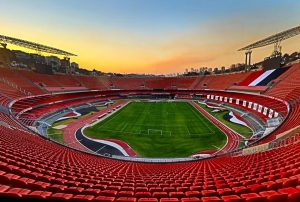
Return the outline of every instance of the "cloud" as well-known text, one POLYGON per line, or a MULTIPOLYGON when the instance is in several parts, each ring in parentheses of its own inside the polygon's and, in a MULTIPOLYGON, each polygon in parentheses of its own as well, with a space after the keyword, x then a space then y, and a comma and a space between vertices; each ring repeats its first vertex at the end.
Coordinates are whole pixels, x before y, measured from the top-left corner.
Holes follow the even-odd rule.
POLYGON ((148 66, 149 68, 154 70, 154 72, 165 73, 183 72, 186 68, 195 67, 199 67, 199 64, 204 64, 211 61, 215 59, 215 58, 211 56, 198 54, 194 51, 190 52, 189 51, 187 52, 183 52, 179 54, 175 55, 156 61, 148 66))

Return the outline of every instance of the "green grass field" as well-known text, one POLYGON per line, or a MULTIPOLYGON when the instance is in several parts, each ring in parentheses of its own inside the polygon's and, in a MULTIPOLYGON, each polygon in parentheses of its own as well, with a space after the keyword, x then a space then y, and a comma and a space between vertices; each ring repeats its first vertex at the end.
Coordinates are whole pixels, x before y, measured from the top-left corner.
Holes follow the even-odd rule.
MULTIPOLYGON (((54 123, 50 126, 48 127, 47 132, 48 135, 50 139, 51 139, 62 144, 65 144, 63 137, 63 135, 64 131, 61 129, 55 129, 54 127, 61 125, 66 125, 76 120, 84 117, 87 116, 91 115, 93 112, 88 113, 88 114, 77 117, 67 119, 59 121, 58 121, 54 123)), ((96 108, 99 110, 106 108, 104 107, 100 106, 96 108)))
POLYGON ((221 110, 218 112, 213 112, 214 109, 208 107, 204 104, 200 104, 198 103, 199 107, 200 106, 217 119, 225 125, 227 125, 227 126, 243 136, 247 138, 250 138, 253 134, 252 130, 249 128, 242 125, 237 124, 229 121, 223 118, 224 116, 230 112, 229 110, 225 109, 221 110))
POLYGON ((191 105, 185 102, 132 102, 111 116, 96 125, 85 130, 85 134, 90 137, 97 138, 109 138, 122 140, 127 143, 142 157, 184 157, 200 151, 211 149, 215 149, 215 147, 222 147, 226 142, 226 136, 216 127, 205 118, 191 105))

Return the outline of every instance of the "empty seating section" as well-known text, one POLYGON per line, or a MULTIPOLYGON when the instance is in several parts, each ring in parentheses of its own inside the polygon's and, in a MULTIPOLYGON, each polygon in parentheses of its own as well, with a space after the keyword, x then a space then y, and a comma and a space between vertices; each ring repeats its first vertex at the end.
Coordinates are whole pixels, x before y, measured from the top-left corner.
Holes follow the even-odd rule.
POLYGON ((25 96, 25 94, 21 92, 17 89, 12 87, 0 80, 0 104, 3 106, 7 106, 8 103, 12 100, 16 98, 25 96))
POLYGON ((93 92, 87 92, 83 93, 75 93, 59 94, 51 95, 49 94, 41 96, 29 97, 24 99, 20 99, 15 102, 12 107, 12 111, 13 113, 17 113, 27 108, 29 108, 55 102, 71 100, 78 99, 93 97, 100 97, 99 94, 97 94, 93 92))
POLYGON ((7 106, 10 100, 11 99, 5 96, 1 95, 0 96, 0 105, 3 106, 7 106))
POLYGON ((25 129, 22 125, 11 118, 10 115, 4 114, 5 113, 0 113, 0 122, 3 122, 9 125, 10 126, 21 129, 25 129))
MULTIPOLYGON (((211 79, 214 81, 210 82, 210 83, 208 86, 209 89, 215 89, 220 90, 227 89, 232 86, 234 85, 238 85, 240 81, 241 81, 249 75, 249 73, 237 73, 233 74, 223 75, 213 76, 215 77, 211 79)), ((213 77, 212 75, 211 77, 213 77)))
MULTIPOLYGON (((35 95, 42 94, 46 91, 43 87, 84 87, 91 89, 105 90, 114 88, 117 89, 126 89, 130 90, 137 89, 210 89, 223 90, 235 86, 242 86, 258 75, 262 71, 230 74, 211 76, 187 77, 148 77, 144 78, 122 77, 109 77, 103 76, 99 77, 87 76, 49 75, 36 73, 34 72, 22 70, 11 70, 7 68, 2 68, 6 76, 4 77, 13 82, 20 87, 35 95)), ((295 67, 291 68, 274 81, 275 88, 271 89, 268 93, 276 92, 277 86, 285 85, 280 81, 300 66, 296 63, 295 67)), ((288 86, 287 89, 282 89, 284 92, 289 91, 288 86)))
POLYGON ((199 82, 195 85, 194 89, 198 90, 199 89, 206 89, 210 88, 208 86, 211 81, 212 81, 210 76, 203 76, 201 79, 201 76, 199 82))
POLYGON ((286 131, 294 128, 300 125, 300 108, 299 103, 293 106, 292 107, 290 113, 288 117, 279 128, 270 135, 260 141, 259 144, 265 143, 275 139, 277 135, 286 131))
POLYGON ((93 98, 88 98, 65 101, 54 105, 47 105, 27 111, 26 112, 19 115, 18 118, 19 120, 25 124, 30 125, 32 125, 33 124, 35 120, 39 119, 40 117, 45 115, 65 108, 84 104, 90 102, 100 101, 104 101, 112 97, 98 98, 91 97, 93 98))
POLYGON ((198 77, 179 77, 177 78, 175 78, 175 80, 177 79, 176 85, 177 87, 177 89, 193 89, 193 87, 192 86, 198 77))
MULTIPOLYGON (((0 200, 9 198, 36 199, 44 199, 53 201, 68 200, 86 201, 159 202, 211 202, 215 201, 232 202, 236 201, 249 202, 260 201, 264 202, 281 201, 295 202, 300 201, 300 147, 299 134, 291 141, 286 142, 273 149, 248 155, 232 154, 225 154, 217 157, 195 161, 176 163, 149 163, 122 161, 93 155, 62 146, 45 139, 26 129, 9 115, 0 112, 0 200)), ((30 125, 33 121, 49 112, 84 103, 100 100, 119 98, 118 94, 135 93, 151 93, 153 89, 163 89, 181 97, 195 93, 201 94, 204 99, 209 94, 243 100, 263 105, 273 109, 286 118, 282 125, 269 136, 261 140, 258 144, 272 141, 279 134, 300 125, 300 83, 298 78, 300 73, 300 64, 296 64, 274 81, 271 89, 265 92, 267 96, 220 91, 208 91, 203 89, 225 90, 233 86, 245 83, 258 73, 243 73, 212 76, 186 77, 151 77, 143 78, 78 76, 54 75, 47 75, 21 70, 1 69, 0 84, 0 104, 7 107, 9 102, 18 98, 11 107, 11 113, 30 125), (78 93, 50 94, 44 89, 48 87, 84 87, 103 91, 90 91, 78 93), (290 105, 289 114, 286 106, 281 100, 287 101, 290 105), (23 97, 28 96, 27 92, 39 96, 23 97), (6 84, 6 80, 17 86, 6 84), (119 91, 108 91, 112 89, 122 89, 119 91), (272 99, 268 96, 282 99, 272 99), (175 89, 188 89, 180 91, 175 89)), ((228 139, 231 143, 227 149, 236 148, 238 136, 231 134, 228 139)), ((235 107, 239 107, 249 111, 255 115, 259 116, 266 121, 266 117, 246 107, 232 103, 235 107)))
POLYGON ((300 95, 298 90, 296 90, 300 88, 300 82, 299 78, 300 72, 300 66, 299 64, 295 64, 284 74, 279 77, 273 87, 269 90, 268 90, 266 94, 275 97, 283 99, 288 101, 292 101, 300 95), (291 97, 291 95, 293 96, 295 97, 291 97))
POLYGON ((7 68, 2 68, 0 69, 1 73, 0 80, 1 78, 1 77, 7 81, 9 81, 9 85, 12 86, 14 86, 14 88, 19 90, 23 94, 30 94, 37 95, 42 94, 45 92, 42 90, 31 81, 23 76, 23 72, 25 72, 27 71, 15 70, 7 68))
POLYGON ((192 89, 192 85, 196 85, 193 83, 196 82, 196 81, 198 77, 152 77, 148 78, 144 78, 145 82, 145 87, 148 89, 192 89))
POLYGON ((274 85, 271 89, 266 92, 267 95, 271 96, 285 100, 290 103, 291 109, 290 114, 287 120, 281 125, 279 129, 275 131, 272 135, 267 137, 260 142, 260 143, 264 143, 272 140, 276 138, 276 134, 277 135, 287 130, 294 128, 300 124, 300 111, 299 107, 300 87, 299 77, 300 71, 300 64, 298 63, 293 65, 292 66, 292 67, 288 69, 285 73, 278 78, 277 79, 274 85))
POLYGON ((73 76, 78 80, 86 87, 92 89, 107 90, 111 88, 111 82, 108 81, 108 78, 102 77, 84 76, 73 76))
POLYGON ((247 86, 255 79, 264 72, 260 71, 254 71, 256 72, 252 72, 238 84, 241 86, 247 86))
POLYGON ((203 76, 200 77, 199 75, 198 77, 194 77, 194 79, 190 86, 189 85, 189 89, 196 89, 196 86, 200 83, 203 78, 206 78, 203 76))
POLYGON ((35 95, 53 91, 59 91, 54 88, 60 89, 73 90, 76 86, 79 90, 88 89, 97 89, 101 90, 118 89, 128 89, 126 90, 142 89, 212 89, 223 90, 237 84, 251 73, 239 73, 213 76, 171 77, 143 77, 139 78, 131 77, 119 77, 95 76, 57 75, 59 74, 52 75, 42 74, 30 71, 22 70, 12 70, 8 68, 1 68, 5 73, 7 79, 15 83, 20 87, 35 95))
MULTIPOLYGON (((104 97, 100 96, 103 92, 85 92, 83 93, 74 93, 54 95, 49 95, 37 97, 33 97, 17 101, 12 107, 13 114, 17 115, 22 122, 26 124, 31 125, 34 121, 36 119, 48 113, 48 111, 54 111, 70 106, 95 100, 102 98, 107 100, 109 97, 104 97), (40 106, 37 108, 29 111, 27 110, 24 114, 24 110, 35 106, 40 106), (49 105, 47 103, 56 103, 54 106, 53 104, 49 105), (55 102, 61 102, 59 101, 64 100, 64 102, 58 103, 55 102), (23 115, 18 115, 21 111, 23 115)), ((276 111, 280 113, 283 117, 287 115, 287 109, 285 104, 278 100, 267 98, 269 97, 257 96, 248 94, 236 93, 220 92, 216 91, 212 92, 204 91, 200 91, 204 96, 204 100, 207 94, 211 94, 230 97, 234 99, 240 99, 240 104, 238 105, 234 102, 230 104, 236 106, 234 107, 242 108, 247 111, 249 111, 253 114, 259 117, 266 122, 267 120, 267 115, 264 115, 255 110, 250 109, 246 106, 242 106, 242 101, 244 100, 255 103, 263 105, 271 108, 276 111)), ((287 125, 287 127, 283 127, 289 129, 297 124, 298 124, 297 119, 292 118, 298 116, 298 112, 294 113, 295 108, 292 109, 291 117, 284 122, 283 126, 287 125)), ((273 133, 272 137, 274 138, 278 133, 273 133)), ((182 93, 178 94, 179 98, 182 93)), ((111 97, 115 91, 112 91, 112 93, 111 97)), ((278 131, 283 132, 282 129, 278 131)), ((110 95, 106 93, 108 96, 110 95)), ((147 92, 147 90, 144 91, 147 92)))
POLYGON ((152 78, 147 78, 145 79, 146 87, 150 89, 176 89, 176 83, 172 78, 158 77, 154 77, 152 78))
MULTIPOLYGON (((105 88, 105 90, 110 89, 114 87, 112 82, 111 81, 110 77, 104 76, 100 77, 98 78, 100 78, 100 82, 102 83, 105 88)), ((98 86, 97 89, 99 89, 98 86)), ((100 90, 102 90, 101 88, 100 90)))
POLYGON ((36 84, 40 86, 50 87, 54 87, 61 86, 54 78, 52 75, 42 74, 37 73, 29 71, 24 71, 21 73, 29 79, 36 84))
POLYGON ((257 96, 249 94, 236 93, 222 92, 205 92, 202 94, 206 95, 207 94, 212 94, 216 96, 220 96, 233 98, 234 99, 231 105, 235 105, 248 111, 250 111, 263 119, 264 119, 268 118, 266 116, 261 114, 254 110, 249 109, 247 104, 245 107, 241 104, 244 100, 248 102, 256 103, 270 108, 278 112, 284 116, 288 115, 287 114, 287 108, 285 104, 281 101, 276 99, 272 99, 267 97, 261 96, 257 96), (236 104, 236 99, 238 99, 240 100, 239 104, 236 104))
POLYGON ((15 102, 11 108, 13 114, 16 114, 27 108, 28 108, 44 104, 54 102, 52 101, 56 101, 56 97, 58 96, 52 95, 54 96, 48 95, 43 95, 45 96, 29 97, 31 98, 20 99, 16 101, 15 102))
POLYGON ((76 78, 76 77, 65 75, 55 75, 55 79, 61 86, 66 87, 78 87, 82 86, 82 84, 74 78, 76 78))
POLYGON ((145 87, 145 85, 144 78, 135 78, 117 77, 113 77, 112 76, 111 81, 115 89, 131 89, 129 90, 144 89, 145 87))
POLYGON ((217 89, 217 90, 221 89, 225 89, 228 87, 223 85, 227 85, 225 84, 229 82, 230 83, 229 85, 231 86, 233 84, 234 80, 230 80, 229 75, 228 76, 224 76, 224 77, 220 75, 216 76, 210 76, 211 78, 210 77, 211 83, 210 81, 207 87, 209 89, 217 89))
POLYGON ((239 86, 233 85, 235 86, 230 86, 232 87, 228 88, 228 90, 247 92, 251 92, 258 93, 265 92, 268 88, 268 86, 239 86))
POLYGON ((77 81, 75 77, 67 75, 53 75, 41 74, 30 71, 24 70, 14 70, 7 68, 1 68, 1 72, 3 72, 3 76, 2 77, 14 84, 21 89, 26 90, 26 91, 32 93, 30 94, 36 95, 43 94, 47 92, 46 88, 61 87, 59 88, 66 87, 82 87, 82 84, 78 81, 77 81))
POLYGON ((46 91, 52 92, 61 91, 66 90, 64 91, 86 90, 86 86, 85 88, 75 77, 68 75, 52 75, 40 74, 33 72, 24 71, 25 74, 24 74, 26 78, 30 79, 33 83, 46 91))
POLYGON ((79 199, 93 199, 102 201, 156 201, 231 201, 228 199, 242 199, 240 201, 275 201, 271 198, 279 198, 285 201, 298 201, 300 190, 298 189, 300 177, 299 163, 300 157, 300 143, 246 156, 231 157, 227 155, 216 158, 192 162, 165 164, 137 163, 108 159, 78 152, 58 145, 26 132, 15 129, 11 129, 0 126, 0 183, 0 197, 28 197, 53 200, 67 199, 74 200, 79 199))
POLYGON ((203 76, 203 78, 199 80, 199 82, 194 87, 194 89, 209 89, 224 90, 234 85, 237 85, 247 77, 250 73, 249 72, 247 73, 239 73, 222 75, 210 76, 203 76))

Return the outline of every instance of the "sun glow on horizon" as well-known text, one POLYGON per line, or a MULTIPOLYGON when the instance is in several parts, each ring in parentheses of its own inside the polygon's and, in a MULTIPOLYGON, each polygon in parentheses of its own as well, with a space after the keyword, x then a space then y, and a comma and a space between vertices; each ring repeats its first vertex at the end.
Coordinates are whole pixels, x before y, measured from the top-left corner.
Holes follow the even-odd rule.
MULTIPOLYGON (((244 62, 244 54, 236 49, 270 35, 298 25, 300 14, 298 10, 300 3, 292 1, 274 1, 271 7, 268 0, 261 2, 257 0, 251 2, 248 8, 240 2, 229 0, 224 3, 216 0, 208 1, 196 1, 192 0, 186 4, 182 1, 167 1, 159 4, 159 1, 120 1, 114 0, 90 1, 88 6, 86 1, 76 0, 71 6, 68 0, 56 1, 37 1, 31 0, 17 1, 0 0, 3 10, 0 15, 0 21, 2 25, 1 34, 39 43, 51 46, 77 54, 79 57, 71 57, 71 61, 79 63, 80 67, 88 69, 95 69, 105 72, 132 73, 145 73, 162 74, 182 72, 187 68, 198 68, 203 66, 214 67, 228 66, 232 64, 244 62), (64 9, 55 7, 59 2, 63 5, 70 6, 64 9), (288 11, 289 20, 280 15, 288 11), (44 10, 34 9, 36 7, 44 10), (50 12, 55 8, 55 12, 50 12)), ((298 50, 299 36, 283 42, 283 52, 291 53, 298 50)), ((253 62, 257 62, 271 54, 273 46, 256 49, 253 53, 253 62)), ((24 49, 9 45, 8 48, 26 50, 24 49)))

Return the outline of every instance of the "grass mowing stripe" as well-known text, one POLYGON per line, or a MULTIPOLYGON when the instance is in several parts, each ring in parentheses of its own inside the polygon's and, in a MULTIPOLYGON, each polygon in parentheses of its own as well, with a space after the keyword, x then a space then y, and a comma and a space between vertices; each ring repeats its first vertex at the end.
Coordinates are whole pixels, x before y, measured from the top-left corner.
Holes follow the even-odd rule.
POLYGON ((218 112, 213 112, 214 109, 210 108, 203 104, 197 103, 197 104, 213 116, 221 122, 238 133, 247 138, 251 137, 253 134, 252 130, 249 128, 245 126, 235 123, 232 122, 225 119, 224 118, 225 115, 229 113, 229 110, 225 109, 218 112))
POLYGON ((201 114, 189 103, 183 102, 132 102, 127 105, 111 116, 99 123, 85 130, 85 134, 91 137, 98 138, 109 138, 122 140, 130 145, 140 156, 147 157, 180 157, 187 156, 200 151, 211 149, 215 149, 212 145, 222 147, 226 142, 226 137, 222 132, 201 114))
POLYGON ((123 108, 119 110, 111 116, 103 121, 101 122, 105 123, 101 126, 103 126, 113 119, 113 118, 117 117, 118 114, 122 111, 124 107, 123 108))
POLYGON ((214 130, 211 129, 208 124, 206 124, 207 119, 199 112, 197 110, 197 114, 195 111, 196 110, 189 102, 190 106, 194 109, 192 109, 193 111, 196 115, 197 116, 198 116, 201 121, 202 119, 202 121, 209 130, 213 133, 214 133, 214 130), (204 117, 205 121, 203 121, 202 117, 203 119, 204 117))

